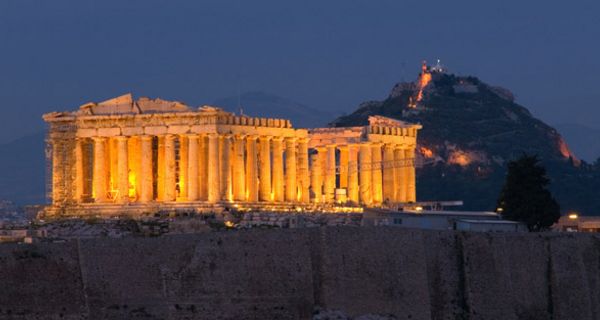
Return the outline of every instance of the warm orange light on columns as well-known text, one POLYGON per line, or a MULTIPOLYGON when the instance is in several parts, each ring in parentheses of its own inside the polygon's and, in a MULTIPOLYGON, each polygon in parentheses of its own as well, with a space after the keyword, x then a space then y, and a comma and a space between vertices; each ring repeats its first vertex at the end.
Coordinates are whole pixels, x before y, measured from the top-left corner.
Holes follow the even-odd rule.
POLYGON ((245 136, 241 135, 234 135, 234 142, 233 175, 233 186, 234 200, 239 201, 246 201, 246 188, 245 165, 244 157, 245 151, 245 136))
POLYGON ((396 188, 395 181, 395 173, 394 150, 394 145, 387 144, 384 145, 382 169, 383 171, 383 197, 384 201, 391 202, 395 202, 395 192, 396 188))
POLYGON ((232 201, 232 179, 231 156, 231 135, 222 135, 219 137, 220 153, 220 179, 220 193, 224 200, 232 201))
MULTIPOLYGON (((314 196, 314 202, 321 203, 323 199, 322 192, 323 179, 322 174, 322 168, 321 164, 322 162, 318 154, 311 154, 311 185, 312 192, 314 196)), ((323 150, 324 153, 324 149, 320 149, 323 150)))
POLYGON ((358 154, 358 145, 349 145, 348 148, 348 199, 352 202, 359 204, 359 185, 358 154))
POLYGON ((246 144, 246 187, 247 189, 246 193, 246 197, 247 201, 254 202, 258 202, 258 174, 257 161, 258 163, 257 154, 257 137, 252 135, 247 137, 246 144))
POLYGON ((372 201, 373 194, 372 189, 372 153, 370 144, 366 143, 361 143, 359 151, 359 184, 360 202, 366 205, 371 205, 372 201))
POLYGON ((285 200, 289 202, 299 201, 298 196, 297 177, 297 173, 296 140, 295 138, 286 138, 285 141, 285 200))
POLYGON ((284 176, 283 153, 283 137, 274 137, 272 140, 272 184, 274 199, 274 201, 279 202, 284 202, 284 176))
POLYGON ((140 136, 141 152, 141 183, 140 202, 149 202, 153 200, 153 183, 152 164, 152 136, 140 136))
POLYGON ((198 143, 198 149, 199 155, 198 159, 199 165, 198 174, 199 172, 199 198, 205 202, 208 198, 208 184, 209 186, 208 177, 208 140, 207 135, 203 134, 199 136, 198 143))
POLYGON ((198 167, 199 163, 198 144, 198 135, 187 135, 188 147, 188 160, 187 162, 188 168, 187 172, 188 176, 188 189, 187 187, 188 198, 187 196, 188 201, 197 201, 199 197, 198 180, 199 176, 198 167))
POLYGON ((415 159, 415 148, 411 147, 405 151, 405 155, 406 161, 408 161, 411 165, 404 166, 406 167, 407 195, 407 202, 416 202, 416 186, 415 182, 416 176, 414 163, 415 159))
POLYGON ((128 144, 127 142, 128 138, 124 136, 116 136, 117 154, 117 160, 118 194, 117 201, 120 203, 125 203, 129 201, 129 179, 128 156, 128 144))
POLYGON ((103 137, 94 137, 94 156, 93 185, 93 189, 94 199, 96 203, 106 202, 108 198, 107 191, 107 184, 106 177, 107 179, 106 171, 107 173, 106 160, 106 148, 105 146, 107 139, 103 137))
POLYGON ((75 199, 78 201, 82 201, 84 192, 85 179, 84 172, 85 174, 84 165, 84 153, 83 149, 84 139, 76 139, 75 154, 75 168, 76 172, 75 185, 75 199))
POLYGON ((259 139, 260 146, 259 163, 259 188, 260 186, 259 195, 259 201, 271 201, 271 170, 270 147, 270 142, 271 138, 266 136, 261 136, 259 139))
POLYGON ((309 165, 308 148, 308 140, 305 138, 298 139, 297 168, 297 186, 299 195, 298 196, 298 200, 304 203, 310 203, 310 194, 309 190, 310 184, 309 165))
POLYGON ((404 149, 398 146, 395 150, 394 155, 395 161, 397 168, 395 172, 396 182, 396 191, 395 196, 397 202, 407 202, 407 188, 406 175, 405 158, 405 154, 404 149))
POLYGON ((381 164, 382 164, 382 143, 372 143, 372 177, 373 203, 377 204, 381 204, 383 199, 382 176, 381 164))
POLYGON ((220 187, 220 179, 219 164, 218 162, 219 158, 219 144, 218 139, 219 139, 217 134, 208 134, 208 202, 215 203, 221 200, 220 187))
POLYGON ((325 201, 330 203, 334 201, 335 197, 336 183, 336 154, 335 156, 336 146, 334 145, 327 145, 326 149, 325 172, 324 193, 325 201))
POLYGON ((175 142, 175 136, 170 134, 164 137, 164 187, 164 201, 176 201, 176 165, 175 142))

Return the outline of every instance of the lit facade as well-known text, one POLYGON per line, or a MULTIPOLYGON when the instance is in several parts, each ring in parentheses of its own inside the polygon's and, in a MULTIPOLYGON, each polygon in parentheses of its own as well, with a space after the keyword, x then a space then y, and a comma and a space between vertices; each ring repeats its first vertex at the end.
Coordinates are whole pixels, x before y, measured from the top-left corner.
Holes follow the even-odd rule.
POLYGON ((129 94, 100 103, 89 103, 72 112, 56 112, 45 114, 43 118, 49 125, 47 157, 50 169, 51 185, 49 189, 52 204, 45 210, 46 216, 95 215, 127 215, 150 214, 166 210, 186 210, 209 211, 231 205, 252 207, 258 210, 266 206, 317 208, 321 205, 345 205, 380 206, 387 203, 415 202, 416 198, 414 161, 417 131, 420 127, 384 117, 370 117, 368 126, 341 128, 295 129, 287 119, 259 118, 233 114, 215 107, 205 106, 195 109, 178 102, 142 98, 135 102, 129 94))

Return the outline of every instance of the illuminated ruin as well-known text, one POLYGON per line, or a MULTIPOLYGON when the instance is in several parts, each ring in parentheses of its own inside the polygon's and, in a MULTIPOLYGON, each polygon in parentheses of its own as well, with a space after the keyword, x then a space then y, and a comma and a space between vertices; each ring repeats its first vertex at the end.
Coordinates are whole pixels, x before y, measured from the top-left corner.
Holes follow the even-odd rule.
POLYGON ((129 94, 100 103, 87 103, 74 112, 56 112, 45 114, 43 118, 49 125, 47 158, 49 163, 51 182, 49 193, 51 203, 44 212, 46 216, 123 215, 140 215, 172 210, 192 210, 206 212, 227 207, 260 210, 320 210, 326 206, 379 206, 390 203, 407 203, 416 201, 415 180, 415 152, 417 131, 422 127, 383 117, 370 117, 368 126, 337 128, 296 129, 285 119, 259 118, 233 114, 211 106, 193 108, 178 102, 141 98, 135 102, 129 94))

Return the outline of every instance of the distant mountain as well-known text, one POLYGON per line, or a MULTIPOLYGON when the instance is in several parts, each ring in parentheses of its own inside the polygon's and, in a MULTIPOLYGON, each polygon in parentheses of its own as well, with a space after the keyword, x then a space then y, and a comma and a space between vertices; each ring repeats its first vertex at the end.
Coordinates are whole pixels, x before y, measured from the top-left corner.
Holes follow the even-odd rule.
POLYGON ((600 156, 600 129, 591 128, 583 125, 570 123, 565 123, 554 125, 563 136, 575 154, 580 158, 590 163, 595 162, 600 156))
POLYGON ((229 97, 216 100, 213 104, 216 106, 222 107, 229 111, 238 113, 241 107, 244 114, 252 116, 291 119, 293 127, 300 128, 307 128, 323 126, 337 115, 333 112, 312 108, 296 102, 271 94, 263 92, 249 92, 233 97, 229 97))
POLYGON ((466 209, 481 210, 493 210, 506 172, 506 162, 524 153, 537 154, 547 169, 552 180, 551 189, 560 202, 562 211, 576 210, 586 214, 600 214, 600 168, 578 161, 556 129, 533 117, 526 108, 514 102, 514 96, 506 89, 489 85, 472 76, 464 77, 446 73, 440 68, 425 67, 415 83, 400 83, 395 86, 388 97, 380 101, 373 101, 362 103, 354 113, 339 118, 332 122, 331 126, 365 125, 369 115, 381 115, 423 125, 419 138, 419 157, 429 160, 417 173, 417 200, 464 200, 466 209))
POLYGON ((12 142, 0 145, 0 180, 0 200, 11 200, 18 204, 42 204, 45 200, 45 172, 46 168, 45 161, 45 136, 43 131, 35 134, 18 139, 12 142))

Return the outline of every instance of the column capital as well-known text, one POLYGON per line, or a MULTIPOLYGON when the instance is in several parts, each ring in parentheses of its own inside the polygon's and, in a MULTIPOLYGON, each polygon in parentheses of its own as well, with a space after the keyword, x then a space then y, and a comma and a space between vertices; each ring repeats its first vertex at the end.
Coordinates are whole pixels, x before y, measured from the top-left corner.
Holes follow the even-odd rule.
POLYGON ((283 142, 284 138, 285 137, 278 136, 274 136, 270 139, 274 140, 272 141, 283 142))
POLYGON ((259 135, 259 140, 262 141, 268 141, 272 139, 274 137, 270 136, 265 136, 261 135, 260 137, 259 135))
POLYGON ((381 147, 385 144, 381 142, 371 142, 371 144, 369 144, 373 147, 381 147))
POLYGON ((284 138, 286 142, 297 142, 300 140, 296 137, 282 137, 283 140, 284 138))
POLYGON ((185 134, 185 137, 189 139, 196 140, 194 139, 198 139, 201 137, 197 134, 185 134))
POLYGON ((94 142, 103 142, 107 140, 109 138, 107 137, 99 136, 96 136, 92 137, 92 139, 94 142))
POLYGON ((384 149, 389 150, 391 149, 392 150, 396 149, 396 145, 391 143, 387 143, 385 144, 384 145, 384 149))
POLYGON ((349 150, 350 146, 351 145, 339 145, 336 147, 340 150, 344 150, 343 151, 349 150))
POLYGON ((297 140, 298 143, 307 143, 309 142, 309 138, 305 137, 292 137, 297 140))
POLYGON ((250 134, 248 135, 247 135, 244 137, 248 140, 256 140, 260 137, 258 135, 250 134))
POLYGON ((140 136, 136 136, 143 140, 150 140, 154 137, 150 135, 138 135, 140 136))

